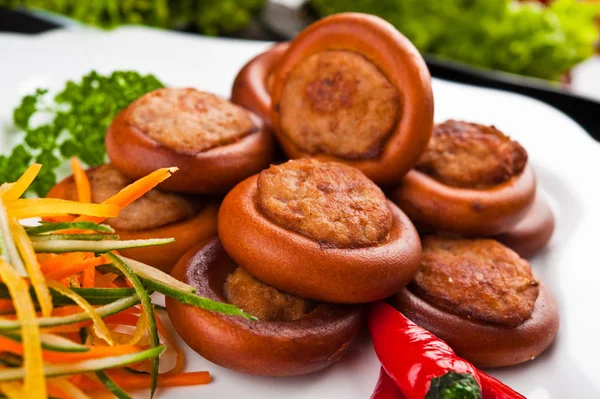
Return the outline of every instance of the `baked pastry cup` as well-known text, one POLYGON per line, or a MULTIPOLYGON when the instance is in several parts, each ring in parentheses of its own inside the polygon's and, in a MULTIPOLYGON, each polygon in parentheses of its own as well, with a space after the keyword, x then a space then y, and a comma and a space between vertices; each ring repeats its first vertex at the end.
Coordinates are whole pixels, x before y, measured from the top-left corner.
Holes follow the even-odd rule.
POLYGON ((555 219, 552 210, 547 201, 542 195, 538 193, 532 206, 524 217, 514 226, 506 232, 496 236, 495 239, 517 252, 521 257, 528 258, 533 256, 546 246, 550 240, 554 231, 555 225, 555 219))
MULTIPOLYGON (((155 267, 168 273, 183 254, 200 241, 216 234, 217 224, 218 202, 164 192, 154 189, 122 210, 119 217, 108 219, 104 222, 112 226, 121 239, 175 238, 175 242, 155 247, 125 249, 118 251, 123 255, 155 267)), ((100 203, 131 182, 110 164, 86 170, 90 182, 93 202, 100 203)), ((73 176, 69 176, 49 190, 48 197, 72 200, 77 200, 76 188, 73 176)))
POLYGON ((270 168, 240 183, 225 198, 219 211, 218 222, 219 237, 227 253, 241 266, 262 281, 281 290, 309 299, 335 303, 363 303, 381 299, 391 295, 410 281, 416 272, 420 254, 420 242, 414 226, 405 214, 385 197, 379 188, 359 171, 344 164, 305 159, 291 161, 270 168))
POLYGON ((163 190, 196 194, 221 194, 226 192, 238 182, 268 166, 272 156, 273 140, 262 120, 251 112, 209 93, 188 89, 162 88, 146 94, 117 114, 108 129, 106 137, 107 153, 113 165, 129 178, 134 179, 140 178, 159 168, 176 166, 180 171, 159 186, 163 190))
POLYGON ((284 151, 291 158, 314 157, 322 160, 343 162, 360 170, 380 186, 397 183, 405 173, 413 167, 427 144, 433 123, 433 98, 429 71, 423 59, 415 47, 389 23, 376 16, 356 13, 341 13, 321 19, 304 30, 293 40, 277 66, 273 79, 271 118, 274 132, 284 151))
POLYGON ((481 237, 492 236, 508 231, 526 216, 536 196, 536 178, 533 170, 527 162, 527 154, 523 148, 492 126, 450 120, 442 124, 436 125, 429 145, 414 169, 410 171, 390 194, 392 200, 405 211, 421 232, 440 232, 463 236, 481 237))
POLYGON ((479 367, 497 367, 513 365, 532 360, 549 347, 555 338, 559 327, 559 318, 556 304, 546 287, 534 278, 528 263, 514 252, 496 241, 488 239, 468 240, 428 236, 423 239, 423 253, 419 272, 413 282, 398 293, 395 299, 398 309, 414 322, 430 331, 451 346, 457 354, 479 367))
POLYGON ((276 44, 265 52, 257 56, 247 63, 237 75, 232 87, 231 97, 231 101, 251 111, 263 119, 267 126, 271 126, 271 95, 273 79, 273 73, 277 64, 290 45, 288 42, 276 44))
MULTIPOLYGON (((250 321, 239 317, 219 314, 166 298, 167 311, 175 329, 188 345, 205 358, 219 365, 245 373, 269 376, 290 376, 306 374, 322 369, 339 360, 348 349, 360 330, 363 309, 356 305, 337 305, 318 303, 305 314, 294 320, 250 321)), ((208 241, 189 251, 178 263, 171 273, 174 277, 193 286, 198 295, 217 301, 226 302, 224 288, 228 279, 238 267, 215 238, 208 241)))

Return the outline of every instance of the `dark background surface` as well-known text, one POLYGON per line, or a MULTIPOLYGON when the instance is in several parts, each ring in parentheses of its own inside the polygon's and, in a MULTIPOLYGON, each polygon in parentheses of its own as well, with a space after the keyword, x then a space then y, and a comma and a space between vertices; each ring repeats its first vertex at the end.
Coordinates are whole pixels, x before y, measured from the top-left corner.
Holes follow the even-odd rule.
MULTIPOLYGON (((569 94, 545 84, 524 81, 507 75, 481 71, 461 65, 444 62, 432 57, 425 56, 426 60, 432 76, 447 80, 479 86, 500 89, 515 92, 533 97, 555 107, 568 115, 582 126, 591 136, 600 142, 600 103, 587 98, 569 94)), ((0 8, 0 32, 15 32, 29 34, 35 34, 54 29, 62 29, 59 25, 36 17, 24 12, 7 10, 0 8)), ((281 40, 282 38, 273 33, 261 28, 255 23, 247 30, 240 33, 240 37, 256 39, 275 40, 281 40)))

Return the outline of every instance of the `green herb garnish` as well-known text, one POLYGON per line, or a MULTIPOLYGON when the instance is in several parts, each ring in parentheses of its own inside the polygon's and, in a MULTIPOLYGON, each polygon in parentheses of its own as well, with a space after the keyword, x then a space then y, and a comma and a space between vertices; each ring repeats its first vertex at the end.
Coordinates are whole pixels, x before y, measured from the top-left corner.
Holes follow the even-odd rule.
POLYGON ((68 81, 62 91, 49 102, 47 90, 39 89, 33 94, 23 97, 20 104, 13 112, 13 123, 24 135, 24 143, 15 147, 10 155, 0 155, 0 182, 15 181, 33 161, 44 165, 30 189, 43 198, 56 182, 55 169, 60 166, 65 159, 75 155, 88 166, 99 166, 107 160, 104 139, 107 127, 118 112, 140 96, 150 91, 164 86, 154 75, 142 75, 133 71, 117 71, 108 76, 102 76, 93 70, 78 82, 68 81), (39 116, 46 123, 36 124, 35 119, 39 116))

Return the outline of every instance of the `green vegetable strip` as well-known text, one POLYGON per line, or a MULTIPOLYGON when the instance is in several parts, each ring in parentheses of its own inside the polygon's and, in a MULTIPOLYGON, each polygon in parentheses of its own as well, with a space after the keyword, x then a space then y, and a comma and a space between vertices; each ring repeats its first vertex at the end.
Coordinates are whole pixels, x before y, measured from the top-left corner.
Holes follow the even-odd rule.
MULTIPOLYGON (((140 352, 118 356, 87 360, 79 362, 62 364, 49 364, 44 366, 44 373, 46 377, 53 377, 83 373, 112 368, 120 367, 152 358, 157 358, 165 350, 165 346, 158 346, 140 352)), ((10 369, 4 369, 0 370, 0 381, 6 381, 19 380, 25 378, 25 370, 22 368, 12 368, 10 369)))
MULTIPOLYGON (((70 289, 81 296, 93 305, 105 305, 127 296, 135 295, 135 289, 131 288, 76 288, 74 287, 70 289)), ((50 289, 53 305, 58 306, 71 305, 75 303, 69 298, 52 289, 50 289)), ((11 299, 8 289, 5 284, 0 283, 0 299, 11 299)), ((30 292, 34 301, 37 305, 37 299, 33 287, 31 287, 30 292)))
POLYGON ((138 261, 121 256, 118 257, 124 262, 141 278, 155 281, 164 285, 167 285, 177 289, 177 290, 191 293, 195 293, 195 289, 191 286, 176 279, 170 275, 163 272, 155 268, 138 261))
POLYGON ((107 375, 105 371, 100 370, 95 373, 98 378, 105 386, 105 387, 119 399, 133 399, 122 389, 107 375))
POLYGON ((32 241, 32 245, 36 253, 55 253, 78 252, 88 252, 103 253, 108 251, 162 245, 174 242, 173 238, 162 238, 158 239, 145 239, 123 240, 105 240, 99 241, 77 240, 58 240, 32 241))
MULTIPOLYGON (((84 345, 79 344, 61 336, 52 334, 41 334, 41 345, 43 349, 49 350, 57 352, 86 352, 90 350, 90 348, 84 345)), ((4 336, 18 342, 22 342, 22 338, 20 334, 16 333, 3 331, 0 335, 4 336)))
POLYGON ((9 220, 5 205, 0 196, 0 236, 2 244, 1 247, 2 251, 0 255, 4 256, 8 261, 16 270, 21 276, 27 276, 27 272, 23 261, 17 248, 16 244, 13 239, 12 233, 10 229, 9 220))
POLYGON ((104 224, 100 224, 92 222, 83 221, 77 222, 46 222, 42 221, 40 225, 32 227, 24 227, 29 235, 38 235, 57 231, 78 229, 76 230, 89 230, 104 233, 115 233, 115 230, 111 226, 104 224))
POLYGON ((131 268, 143 282, 146 288, 156 291, 185 303, 218 313, 244 317, 251 320, 256 320, 255 317, 241 310, 234 305, 215 301, 195 295, 195 289, 191 286, 173 278, 173 277, 157 269, 136 261, 120 256, 113 255, 131 267, 131 268))
POLYGON ((175 299, 182 303, 188 304, 218 313, 236 316, 240 316, 250 320, 257 320, 256 317, 240 309, 236 306, 231 304, 215 301, 173 288, 159 283, 152 280, 147 280, 143 279, 144 283, 147 288, 154 290, 164 295, 175 299))
MULTIPOLYGON (((41 328, 73 324, 84 321, 89 320, 89 316, 84 312, 72 314, 73 315, 63 316, 41 317, 37 318, 38 326, 41 328)), ((119 299, 107 305, 95 309, 97 314, 102 318, 112 315, 136 305, 140 302, 140 300, 137 294, 131 296, 119 299)), ((0 331, 16 330, 21 328, 21 323, 17 320, 0 319, 0 331)))
POLYGON ((47 235, 38 235, 30 236, 31 242, 52 241, 56 240, 61 241, 91 241, 114 240, 119 240, 119 236, 117 235, 90 234, 49 234, 47 235))
MULTIPOLYGON (((152 303, 149 295, 137 276, 131 268, 117 256, 111 252, 107 252, 107 256, 112 261, 114 266, 118 268, 132 284, 136 291, 142 305, 143 310, 147 319, 148 327, 148 334, 150 347, 158 347, 160 343, 158 332, 156 325, 155 314, 153 310, 152 303)), ((152 361, 151 384, 151 397, 153 397, 157 386, 157 379, 159 368, 159 358, 155 357, 152 361)))

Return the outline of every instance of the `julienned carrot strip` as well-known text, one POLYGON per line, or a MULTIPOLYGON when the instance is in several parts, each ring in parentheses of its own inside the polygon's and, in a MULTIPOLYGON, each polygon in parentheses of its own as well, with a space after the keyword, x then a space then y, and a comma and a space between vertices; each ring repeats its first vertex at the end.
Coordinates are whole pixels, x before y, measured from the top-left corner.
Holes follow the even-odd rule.
POLYGON ((7 203, 7 208, 9 215, 21 219, 37 217, 44 218, 42 217, 69 215, 74 214, 87 215, 101 218, 101 220, 118 216, 120 210, 119 206, 112 204, 86 204, 75 201, 71 201, 59 199, 35 198, 29 199, 20 199, 7 203))
POLYGON ((114 280, 119 276, 115 273, 105 273, 103 274, 96 271, 96 275, 95 279, 96 287, 103 288, 113 288, 117 286, 114 284, 114 280))
MULTIPOLYGON (((159 169, 140 179, 132 183, 124 188, 116 194, 102 202, 103 205, 116 205, 121 208, 125 207, 151 190, 178 170, 177 167, 159 169)), ((88 216, 84 215, 75 219, 75 221, 90 221, 98 223, 106 219, 106 217, 94 216, 88 216)))
MULTIPOLYGON (((42 261, 40 265, 43 273, 47 275, 51 273, 58 268, 69 267, 76 264, 83 262, 86 257, 91 256, 91 254, 80 252, 73 252, 59 255, 53 258, 42 261)), ((39 260, 39 254, 38 257, 39 260)))
POLYGON ((102 256, 97 257, 89 258, 81 262, 67 265, 65 267, 57 268, 47 273, 46 274, 46 278, 51 279, 58 280, 66 277, 84 271, 84 281, 82 285, 86 288, 90 288, 94 286, 92 278, 92 285, 86 285, 85 278, 85 273, 88 272, 95 273, 95 267, 107 263, 106 257, 102 256))
MULTIPOLYGON (((210 372, 206 371, 190 372, 178 374, 162 374, 158 375, 158 387, 165 387, 188 386, 208 384, 211 380, 210 372)), ((134 390, 148 388, 150 387, 150 374, 133 374, 125 371, 115 370, 111 370, 106 372, 112 380, 123 389, 129 389, 134 390)), ((88 377, 82 381, 80 387, 87 390, 94 390, 105 389, 103 384, 88 377)))
POLYGON ((41 164, 34 163, 22 174, 20 178, 7 189, 2 195, 3 201, 11 201, 16 200, 22 196, 32 183, 35 179, 39 172, 42 166, 41 164))
POLYGON ((75 157, 71 157, 71 166, 73 173, 78 197, 78 201, 84 203, 91 203, 91 191, 90 182, 86 173, 78 159, 75 157))
POLYGON ((83 270, 82 275, 82 284, 81 282, 82 287, 86 288, 90 288, 94 287, 95 283, 95 271, 93 267, 89 268, 87 268, 83 270))
MULTIPOLYGON (((92 346, 89 351, 83 352, 56 352, 48 350, 42 350, 43 359, 48 362, 55 363, 68 363, 92 359, 123 355, 138 352, 143 349, 134 345, 120 345, 118 346, 92 346)), ((3 336, 0 336, 0 350, 12 353, 19 355, 23 355, 23 345, 19 342, 3 336)))

